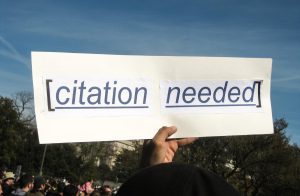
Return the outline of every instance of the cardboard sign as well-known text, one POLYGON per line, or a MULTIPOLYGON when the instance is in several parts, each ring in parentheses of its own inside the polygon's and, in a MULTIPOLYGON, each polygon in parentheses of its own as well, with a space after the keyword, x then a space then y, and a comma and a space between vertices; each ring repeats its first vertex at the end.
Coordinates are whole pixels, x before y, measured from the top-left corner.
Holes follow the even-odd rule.
POLYGON ((84 142, 141 139, 147 139, 152 138, 160 127, 173 125, 177 126, 178 131, 173 137, 177 138, 188 137, 219 136, 232 135, 265 134, 273 133, 273 128, 270 98, 271 59, 245 58, 203 57, 155 56, 111 55, 39 52, 32 52, 32 64, 36 117, 40 143, 84 142))

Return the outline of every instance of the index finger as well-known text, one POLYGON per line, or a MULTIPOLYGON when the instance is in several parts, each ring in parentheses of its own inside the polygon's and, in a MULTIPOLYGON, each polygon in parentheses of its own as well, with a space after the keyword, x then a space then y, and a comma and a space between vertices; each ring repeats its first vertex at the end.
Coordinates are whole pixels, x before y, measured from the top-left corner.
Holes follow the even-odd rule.
POLYGON ((158 141, 164 141, 170 136, 174 134, 177 130, 178 129, 174 126, 168 127, 163 126, 165 127, 160 128, 159 130, 154 137, 153 140, 158 141))
POLYGON ((200 138, 196 138, 194 137, 192 138, 188 138, 178 139, 177 142, 178 146, 182 146, 193 143, 195 141, 200 138))

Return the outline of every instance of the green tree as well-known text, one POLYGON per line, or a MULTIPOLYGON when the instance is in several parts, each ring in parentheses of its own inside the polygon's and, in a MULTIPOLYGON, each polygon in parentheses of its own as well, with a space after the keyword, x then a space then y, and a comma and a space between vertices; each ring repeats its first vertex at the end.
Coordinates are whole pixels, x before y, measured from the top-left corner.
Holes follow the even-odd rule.
POLYGON ((274 122, 274 134, 268 135, 261 135, 226 137, 202 138, 190 146, 185 147, 181 149, 178 158, 176 159, 206 168, 212 171, 222 177, 238 189, 243 195, 273 195, 285 189, 296 191, 297 180, 293 173, 300 167, 294 166, 294 169, 286 169, 295 163, 299 161, 299 155, 295 152, 298 148, 289 144, 289 140, 285 135, 285 130, 287 127, 287 122, 283 119, 279 119, 274 122), (287 183, 286 179, 290 179, 289 183, 287 183))
POLYGON ((103 177, 110 177, 109 171, 107 169, 106 165, 108 165, 108 161, 112 159, 114 154, 114 150, 113 143, 111 142, 90 142, 88 143, 80 143, 76 144, 77 151, 77 155, 82 162, 80 167, 79 169, 81 172, 80 178, 80 182, 83 182, 90 179, 95 179, 93 180, 99 179, 103 180, 103 177), (103 171, 105 175, 102 173, 103 171))
POLYGON ((36 129, 33 123, 34 119, 33 106, 33 98, 32 93, 23 91, 15 94, 14 99, 0 97, 1 103, 0 110, 0 124, 1 144, 1 148, 0 153, 2 165, 6 165, 13 170, 17 165, 22 165, 24 170, 32 172, 36 166, 34 159, 35 155, 36 148, 39 148, 38 143, 38 139, 36 129))
POLYGON ((0 147, 0 163, 1 165, 5 165, 9 167, 16 167, 17 153, 20 143, 22 143, 22 139, 20 135, 18 133, 19 130, 23 130, 26 129, 26 128, 18 118, 18 115, 11 99, 3 97, 0 96, 0 136, 1 140, 0 147))
POLYGON ((133 148, 123 148, 120 152, 116 157, 115 164, 113 168, 113 171, 115 176, 120 182, 124 182, 133 174, 139 169, 140 159, 141 158, 142 146, 140 141, 137 141, 133 142, 133 148))
MULTIPOLYGON (((36 128, 33 122, 34 114, 30 113, 31 109, 32 97, 30 93, 22 92, 16 94, 15 99, 6 98, 0 96, 0 136, 1 140, 0 145, 0 165, 5 165, 11 170, 16 169, 17 165, 21 165, 23 171, 38 174, 40 167, 44 146, 39 144, 37 132, 36 128)), ((72 178, 73 179, 78 178, 79 174, 78 169, 81 163, 76 156, 76 148, 69 144, 60 144, 58 145, 49 145, 45 159, 44 170, 46 175, 53 175, 59 177, 63 176, 72 178)))
POLYGON ((46 153, 43 172, 45 175, 58 177, 63 178, 65 178, 73 182, 78 182, 79 177, 81 171, 79 170, 78 169, 82 163, 82 162, 79 157, 76 156, 76 146, 72 144, 48 144, 47 149, 47 153, 46 153))
POLYGON ((27 91, 22 91, 15 93, 13 96, 13 104, 18 116, 18 119, 29 126, 32 125, 35 118, 34 109, 34 104, 33 102, 34 98, 32 93, 27 91))
POLYGON ((100 179, 104 181, 105 180, 109 180, 114 181, 115 179, 116 181, 115 176, 113 176, 112 169, 106 164, 100 164, 98 168, 99 178, 100 179))

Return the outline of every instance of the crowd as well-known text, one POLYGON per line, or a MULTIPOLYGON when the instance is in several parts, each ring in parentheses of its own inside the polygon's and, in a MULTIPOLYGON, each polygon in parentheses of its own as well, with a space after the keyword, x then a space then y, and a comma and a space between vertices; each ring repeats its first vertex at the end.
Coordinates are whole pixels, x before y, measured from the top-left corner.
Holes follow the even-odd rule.
POLYGON ((234 196, 239 195, 235 189, 225 181, 211 172, 191 165, 172 163, 173 158, 178 148, 191 143, 198 138, 168 139, 177 131, 176 127, 162 127, 157 133, 152 140, 146 141, 144 143, 141 161, 141 169, 124 183, 116 193, 109 186, 103 186, 98 189, 92 186, 94 181, 90 180, 80 186, 75 185, 63 182, 52 183, 39 176, 35 177, 27 174, 22 175, 18 180, 11 171, 4 174, 2 185, 0 191, 2 196, 54 196, 97 196, 113 195, 122 196, 206 196, 227 195, 234 196))
POLYGON ((115 195, 116 191, 107 185, 100 186, 94 187, 93 180, 90 180, 81 185, 77 185, 71 184, 64 180, 56 179, 50 179, 52 178, 47 179, 44 177, 39 176, 35 176, 28 174, 24 174, 19 177, 15 176, 13 172, 8 171, 8 172, 5 171, 2 178, 0 178, 0 195, 3 196, 111 196, 115 195))

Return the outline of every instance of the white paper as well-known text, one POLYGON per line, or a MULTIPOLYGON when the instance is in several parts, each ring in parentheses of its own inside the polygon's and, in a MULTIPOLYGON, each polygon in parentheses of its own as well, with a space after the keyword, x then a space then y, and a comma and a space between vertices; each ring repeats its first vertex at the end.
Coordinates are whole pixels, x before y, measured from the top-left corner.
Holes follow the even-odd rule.
POLYGON ((160 127, 173 125, 177 126, 178 131, 173 137, 195 137, 258 134, 268 134, 273 133, 273 128, 270 98, 271 59, 261 58, 190 57, 170 56, 144 56, 85 54, 44 52, 32 52, 32 65, 36 116, 40 143, 84 142, 141 139, 147 139, 152 138, 160 127))

